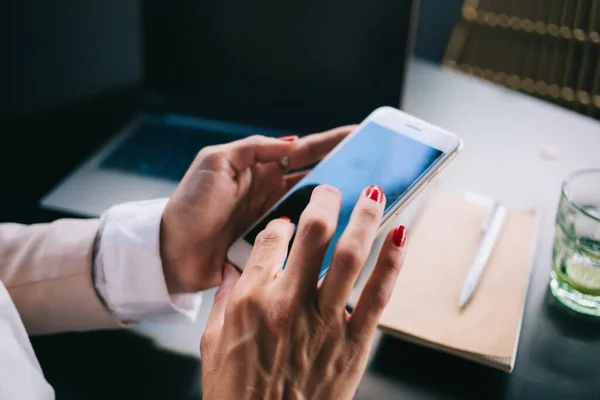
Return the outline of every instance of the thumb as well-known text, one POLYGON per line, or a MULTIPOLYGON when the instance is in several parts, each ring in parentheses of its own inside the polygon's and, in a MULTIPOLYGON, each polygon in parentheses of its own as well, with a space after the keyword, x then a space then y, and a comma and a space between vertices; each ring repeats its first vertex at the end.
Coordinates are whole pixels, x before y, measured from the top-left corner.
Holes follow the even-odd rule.
POLYGON ((225 311, 227 303, 227 301, 241 274, 235 267, 230 264, 225 264, 222 270, 223 280, 215 295, 214 304, 207 323, 207 328, 211 328, 219 330, 223 324, 225 311))

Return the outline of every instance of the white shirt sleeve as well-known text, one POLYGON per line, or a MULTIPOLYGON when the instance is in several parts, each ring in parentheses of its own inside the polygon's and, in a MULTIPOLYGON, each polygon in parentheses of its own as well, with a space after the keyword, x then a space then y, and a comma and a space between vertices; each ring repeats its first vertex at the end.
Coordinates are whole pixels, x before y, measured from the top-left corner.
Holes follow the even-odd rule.
POLYGON ((31 399, 50 400, 55 398, 53 389, 47 382, 32 348, 28 335, 17 311, 4 285, 0 281, 0 399, 31 399))
POLYGON ((112 207, 102 215, 96 243, 93 269, 95 286, 106 306, 123 322, 148 320, 177 322, 182 321, 190 322, 195 320, 201 303, 201 293, 171 295, 168 292, 161 263, 159 241, 161 218, 168 199, 158 199, 145 201, 124 203, 112 207))

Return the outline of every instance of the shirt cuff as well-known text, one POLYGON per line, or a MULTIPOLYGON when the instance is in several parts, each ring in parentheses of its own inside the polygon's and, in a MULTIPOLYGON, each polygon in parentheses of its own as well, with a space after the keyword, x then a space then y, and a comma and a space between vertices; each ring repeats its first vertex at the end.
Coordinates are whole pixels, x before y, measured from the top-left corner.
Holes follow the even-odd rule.
POLYGON ((123 322, 147 320, 180 322, 190 322, 195 320, 201 303, 201 293, 170 295, 167 289, 160 256, 160 227, 162 214, 169 199, 160 199, 125 203, 111 207, 101 217, 94 258, 94 283, 100 296, 110 310, 123 322))

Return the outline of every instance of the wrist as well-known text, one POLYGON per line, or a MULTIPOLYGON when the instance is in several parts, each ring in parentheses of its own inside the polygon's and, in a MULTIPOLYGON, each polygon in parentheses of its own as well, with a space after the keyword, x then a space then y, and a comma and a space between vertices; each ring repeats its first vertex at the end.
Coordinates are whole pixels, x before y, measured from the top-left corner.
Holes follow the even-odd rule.
POLYGON ((187 232, 175 229, 170 226, 167 219, 163 216, 160 228, 160 256, 166 285, 168 290, 171 295, 190 293, 194 293, 209 288, 218 284, 218 282, 212 282, 211 277, 206 272, 204 266, 205 262, 203 258, 198 255, 199 251, 187 243, 185 239, 191 235, 187 232))
POLYGON ((159 243, 160 257, 166 284, 170 294, 180 294, 197 292, 217 286, 221 281, 221 269, 225 261, 224 252, 219 250, 221 247, 218 241, 202 239, 205 234, 194 227, 189 218, 182 217, 180 212, 168 207, 164 210, 161 220, 159 232, 159 243))
POLYGON ((177 255, 177 252, 171 240, 171 234, 169 234, 165 225, 164 216, 161 220, 159 238, 159 249, 163 272, 167 289, 170 294, 180 294, 188 292, 181 281, 177 268, 182 262, 177 255))

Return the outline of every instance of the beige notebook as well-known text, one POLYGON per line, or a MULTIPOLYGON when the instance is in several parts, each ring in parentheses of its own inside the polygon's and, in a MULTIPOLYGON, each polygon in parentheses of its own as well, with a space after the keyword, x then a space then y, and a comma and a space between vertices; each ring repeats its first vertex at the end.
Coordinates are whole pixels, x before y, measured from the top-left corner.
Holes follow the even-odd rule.
POLYGON ((490 208, 489 204, 471 196, 436 190, 427 199, 421 216, 409 235, 407 258, 389 303, 380 320, 380 328, 387 333, 400 338, 444 351, 510 372, 514 366, 536 238, 537 220, 535 210, 509 210, 507 220, 479 284, 469 303, 462 310, 457 305, 462 284, 481 238, 482 223, 490 208))

